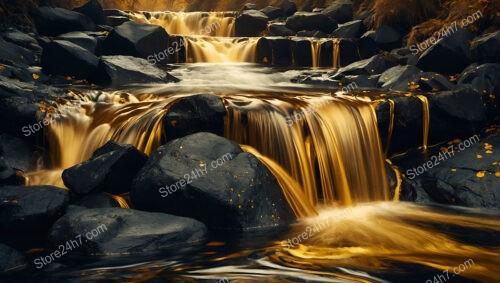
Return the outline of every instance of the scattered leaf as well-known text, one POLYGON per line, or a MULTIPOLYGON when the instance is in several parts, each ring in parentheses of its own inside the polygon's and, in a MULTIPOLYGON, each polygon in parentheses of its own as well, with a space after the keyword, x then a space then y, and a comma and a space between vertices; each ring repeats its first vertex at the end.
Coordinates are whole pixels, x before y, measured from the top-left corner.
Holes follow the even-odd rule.
POLYGON ((481 178, 483 178, 485 175, 485 171, 479 171, 478 173, 477 171, 476 177, 481 178))
POLYGON ((35 73, 33 73, 32 76, 34 80, 38 80, 39 79, 39 75, 35 73))

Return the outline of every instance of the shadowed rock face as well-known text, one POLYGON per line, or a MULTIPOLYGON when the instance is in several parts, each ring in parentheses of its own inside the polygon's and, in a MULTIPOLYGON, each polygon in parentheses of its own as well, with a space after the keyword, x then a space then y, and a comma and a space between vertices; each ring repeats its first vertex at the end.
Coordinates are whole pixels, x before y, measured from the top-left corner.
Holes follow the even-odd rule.
POLYGON ((256 230, 275 227, 288 224, 294 220, 294 216, 275 178, 265 166, 254 156, 241 150, 239 146, 233 142, 210 133, 199 133, 178 139, 158 148, 152 155, 135 179, 131 193, 131 199, 136 208, 151 211, 160 211, 195 218, 205 223, 209 228, 229 230, 256 230))
POLYGON ((96 29, 94 22, 88 17, 80 13, 59 8, 43 7, 39 7, 36 11, 34 15, 35 24, 39 33, 42 35, 46 35, 53 36, 73 31, 92 31, 96 29))
POLYGON ((69 201, 69 192, 60 188, 49 186, 33 186, 29 187, 19 186, 5 186, 0 189, 0 203, 3 203, 0 207, 0 228, 7 233, 14 233, 28 231, 44 231, 48 229, 52 223, 64 213, 69 201))
POLYGON ((86 209, 78 207, 70 207, 69 212, 57 221, 50 230, 48 239, 55 248, 69 240, 76 240, 79 246, 70 253, 74 255, 125 255, 147 253, 152 253, 163 250, 184 247, 202 243, 205 239, 207 228, 200 222, 192 219, 160 213, 152 213, 129 209, 109 208, 86 209), (87 236, 89 231, 93 233, 90 240, 87 236), (80 244, 77 235, 81 235, 82 241, 80 244))
POLYGON ((28 264, 24 256, 21 252, 17 251, 6 245, 0 243, 0 274, 6 274, 24 269, 28 266, 28 264))

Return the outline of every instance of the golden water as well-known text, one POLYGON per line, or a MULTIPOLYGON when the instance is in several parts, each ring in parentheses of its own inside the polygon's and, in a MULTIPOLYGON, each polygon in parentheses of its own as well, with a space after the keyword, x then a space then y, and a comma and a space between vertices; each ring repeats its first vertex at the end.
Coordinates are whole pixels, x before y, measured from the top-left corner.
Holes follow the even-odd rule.
POLYGON ((225 62, 255 62, 257 42, 259 38, 235 38, 213 37, 184 37, 186 44, 186 60, 189 63, 204 62, 218 63, 225 62))

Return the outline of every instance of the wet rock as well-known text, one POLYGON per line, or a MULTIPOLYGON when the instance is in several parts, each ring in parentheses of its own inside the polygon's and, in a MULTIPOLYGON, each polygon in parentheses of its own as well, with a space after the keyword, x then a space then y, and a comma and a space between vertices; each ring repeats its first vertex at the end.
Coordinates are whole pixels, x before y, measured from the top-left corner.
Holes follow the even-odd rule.
POLYGON ((500 30, 492 33, 484 35, 474 39, 471 44, 470 48, 472 57, 474 61, 481 63, 500 63, 500 30))
POLYGON ((112 27, 116 27, 128 22, 133 21, 127 16, 109 16, 107 17, 106 18, 106 25, 108 25, 112 27))
POLYGON ((337 25, 339 27, 331 33, 332 37, 339 38, 359 38, 364 32, 365 34, 366 29, 362 21, 358 20, 354 20, 356 21, 345 22, 347 23, 337 25))
POLYGON ((241 7, 240 11, 252 10, 256 10, 257 9, 257 5, 252 3, 248 3, 244 4, 242 8, 241 7))
POLYGON ((229 230, 257 230, 287 225, 294 220, 294 216, 275 178, 265 166, 254 156, 245 152, 235 143, 210 133, 197 133, 168 143, 158 148, 152 155, 144 167, 136 177, 131 194, 131 199, 136 208, 151 211, 160 211, 195 218, 205 223, 209 228, 229 230))
POLYGON ((282 17, 284 13, 283 9, 282 9, 278 7, 270 6, 268 6, 260 10, 263 13, 267 16, 269 20, 273 20, 282 17))
POLYGON ((411 50, 408 48, 398 48, 391 50, 390 55, 397 59, 398 64, 403 65, 414 65, 416 62, 416 56, 412 54, 411 50), (414 62, 413 64, 411 63, 414 62))
POLYGON ((0 188, 0 203, 3 203, 0 207, 0 229, 10 234, 14 234, 20 232, 41 231, 45 231, 64 213, 69 201, 69 195, 68 191, 60 188, 49 186, 32 186, 28 187, 22 186, 5 186, 0 188))
POLYGON ((162 70, 154 66, 144 59, 127 56, 102 56, 98 66, 97 74, 90 79, 102 85, 111 86, 121 86, 130 84, 145 83, 155 83, 178 82, 179 80, 162 70))
POLYGON ((430 123, 429 134, 430 142, 438 142, 448 140, 454 137, 467 137, 479 132, 486 124, 487 119, 486 114, 486 109, 481 98, 481 94, 475 90, 469 87, 461 87, 451 91, 439 92, 428 96, 430 112, 430 123))
POLYGON ((323 14, 319 13, 303 12, 298 12, 292 16, 288 17, 286 21, 286 25, 288 28, 297 32, 303 30, 318 30, 329 34, 330 33, 335 30, 338 26, 336 21, 331 19, 327 16, 323 14))
POLYGON ((292 46, 293 48, 293 41, 286 38, 267 37, 259 39, 256 49, 257 56, 257 62, 268 63, 274 65, 279 65, 288 66, 292 65, 293 59, 292 46))
POLYGON ((24 185, 25 181, 25 179, 21 176, 21 172, 17 171, 13 168, 10 167, 5 160, 3 156, 0 156, 0 186, 5 185, 24 185))
POLYGON ((23 270, 28 267, 28 263, 24 255, 20 252, 4 244, 0 243, 0 275, 4 275, 9 273, 23 270))
POLYGON ((273 23, 269 25, 269 35, 272 36, 294 36, 295 34, 295 32, 286 27, 287 26, 283 23, 273 23))
POLYGON ((22 47, 33 50, 41 50, 41 48, 38 44, 37 40, 31 36, 16 29, 10 29, 4 33, 3 36, 5 40, 13 43, 22 47))
MULTIPOLYGON (((499 199, 500 191, 500 178, 494 175, 498 172, 498 165, 494 165, 498 160, 499 154, 494 150, 500 146, 500 136, 497 131, 490 136, 485 138, 474 136, 463 140, 462 149, 461 151, 455 143, 454 152, 446 156, 436 155, 436 159, 431 159, 432 168, 427 170, 415 180, 408 180, 414 187, 424 191, 428 194, 431 200, 439 203, 493 209, 500 209, 500 203, 499 199), (486 153, 490 145, 494 152, 491 154, 486 153), (476 158, 480 154, 483 158, 476 158), (466 149, 464 144, 469 145, 466 149)), ((411 177, 415 177, 415 172, 410 168, 407 174, 411 177)), ((422 164, 415 164, 416 167, 422 164)))
POLYGON ((433 72, 423 72, 415 75, 412 79, 413 85, 417 87, 417 89, 426 92, 430 92, 450 90, 454 89, 455 85, 450 82, 446 77, 440 74, 433 72))
POLYGON ((53 247, 57 247, 67 241, 76 240, 79 247, 71 251, 71 255, 117 256, 115 255, 132 255, 155 252, 170 249, 178 249, 204 243, 207 229, 202 223, 192 219, 160 213, 152 213, 130 209, 112 208, 84 209, 72 208, 69 212, 57 221, 50 230, 48 238, 53 247), (89 232, 93 233, 90 239, 86 236, 89 232), (80 244, 78 234, 83 239, 80 244))
POLYGON ((121 10, 117 9, 103 9, 103 12, 106 17, 113 16, 123 16, 127 17, 128 15, 127 13, 121 10))
POLYGON ((330 18, 335 20, 340 23, 342 23, 350 21, 353 19, 353 4, 351 0, 337 0, 335 1, 326 8, 321 12, 330 18))
POLYGON ((108 194, 100 193, 102 194, 92 194, 80 196, 75 199, 72 203, 72 204, 83 207, 90 208, 119 208, 120 204, 108 194))
POLYGON ((482 101, 486 104, 489 120, 495 121, 500 119, 500 112, 498 108, 500 104, 500 64, 484 64, 479 66, 473 65, 468 67, 461 75, 458 81, 458 85, 465 86, 470 86, 479 91, 482 95, 482 101))
POLYGON ((29 125, 35 125, 38 121, 37 117, 39 108, 37 104, 32 103, 30 98, 13 96, 11 97, 3 97, 0 100, 0 119, 5 122, 0 124, 0 132, 7 133, 17 137, 25 138, 33 133, 28 130, 29 125))
POLYGON ((45 6, 37 8, 34 14, 34 20, 38 33, 42 35, 53 36, 74 31, 93 31, 97 28, 90 18, 80 13, 60 8, 55 8, 45 6))
POLYGON ((133 21, 124 23, 113 30, 106 39, 103 44, 103 55, 127 55, 137 57, 147 58, 148 56, 162 52, 168 47, 169 40, 167 32, 160 26, 134 22, 133 21))
POLYGON ((367 38, 365 37, 371 38, 380 49, 384 50, 389 51, 395 48, 401 47, 402 41, 402 36, 397 30, 389 26, 385 25, 380 27, 374 31, 369 31, 363 34, 362 38, 367 38))
POLYGON ((33 55, 33 51, 27 49, 10 42, 8 42, 0 38, 0 62, 6 63, 10 65, 14 63, 22 63, 28 65, 34 65, 36 62, 35 56, 33 55))
POLYGON ((247 37, 258 36, 266 29, 268 20, 269 20, 267 16, 262 12, 254 10, 246 10, 236 17, 235 24, 235 36, 240 37, 247 37))
POLYGON ((346 76, 342 78, 341 83, 343 85, 347 85, 351 84, 357 88, 370 88, 372 89, 377 87, 377 83, 380 77, 380 75, 374 75, 370 76, 366 75, 354 75, 352 76, 346 76))
POLYGON ((394 58, 388 56, 380 55, 376 55, 370 58, 355 62, 339 69, 337 73, 333 76, 335 78, 347 75, 362 75, 360 74, 368 75, 379 74, 392 67, 396 65, 394 58))
POLYGON ((329 37, 329 35, 321 31, 315 31, 317 30, 312 31, 302 30, 304 31, 299 31, 297 34, 298 37, 308 37, 321 38, 325 38, 329 37))
POLYGON ((306 39, 306 40, 295 39, 297 40, 294 40, 293 51, 293 56, 295 59, 294 61, 295 65, 300 66, 306 67, 309 66, 313 66, 312 57, 313 56, 308 56, 306 55, 311 54, 312 49, 310 40, 306 39))
POLYGON ((433 71, 438 73, 451 75, 454 74, 459 73, 470 64, 471 58, 469 48, 469 41, 472 40, 473 36, 468 30, 459 30, 447 36, 442 38, 423 52, 418 59, 416 66, 425 71, 433 71))
POLYGON ((342 38, 344 39, 339 39, 339 43, 338 47, 340 51, 339 62, 338 62, 340 67, 344 66, 348 66, 348 65, 357 61, 361 59, 359 56, 358 47, 356 41, 352 39, 346 38, 348 39, 342 38))
POLYGON ((410 83, 413 83, 412 79, 419 73, 423 71, 414 66, 409 65, 403 66, 398 65, 388 69, 382 73, 377 84, 381 87, 386 89, 397 90, 405 91, 409 89, 410 83))
POLYGON ((97 54, 98 40, 97 38, 88 35, 82 32, 70 32, 72 33, 68 33, 60 35, 55 39, 70 42, 83 48, 93 54, 97 54))
POLYGON ((168 141, 186 136, 198 132, 210 132, 218 135, 223 136, 224 126, 224 118, 226 114, 226 110, 223 102, 221 98, 215 95, 207 94, 200 94, 192 96, 180 98, 172 104, 164 118, 165 133, 168 141))
POLYGON ((292 15, 297 12, 297 7, 295 3, 293 1, 289 0, 282 0, 277 6, 283 9, 283 15, 284 17, 288 17, 292 15))
POLYGON ((74 76, 78 78, 84 79, 95 73, 99 62, 99 60, 94 54, 83 48, 75 44, 68 41, 59 40, 55 40, 45 46, 42 53, 41 64, 44 71, 49 74, 67 76, 74 76))
POLYGON ((63 171, 62 178, 66 186, 72 191, 79 194, 106 192, 117 194, 129 192, 131 183, 134 176, 145 163, 148 157, 131 145, 125 144, 117 144, 109 142, 99 150, 88 160, 82 163, 78 164, 63 171))
POLYGON ((83 5, 74 9, 74 11, 78 12, 85 15, 91 19, 96 24, 104 24, 106 19, 104 13, 103 9, 98 0, 90 0, 90 1, 83 5))

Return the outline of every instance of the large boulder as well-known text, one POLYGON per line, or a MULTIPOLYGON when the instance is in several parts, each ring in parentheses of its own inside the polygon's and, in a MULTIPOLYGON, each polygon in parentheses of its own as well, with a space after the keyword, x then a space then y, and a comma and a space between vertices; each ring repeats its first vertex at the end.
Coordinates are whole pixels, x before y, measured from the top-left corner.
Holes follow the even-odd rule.
POLYGON ((36 39, 32 36, 30 35, 13 28, 5 30, 7 31, 3 34, 3 38, 7 41, 11 42, 22 47, 33 50, 37 50, 37 51, 41 50, 41 48, 38 43, 36 39))
POLYGON ((98 39, 85 33, 76 31, 78 32, 72 32, 60 35, 55 39, 60 40, 61 40, 73 43, 89 51, 91 53, 96 55, 99 43, 98 39))
POLYGON ((64 213, 69 201, 69 195, 68 191, 60 188, 49 186, 33 186, 29 187, 21 186, 5 186, 0 188, 0 221, 0 230, 10 233, 38 231, 45 231, 64 213))
POLYGON ((93 21, 88 17, 80 13, 60 8, 55 8, 45 6, 37 8, 34 14, 34 20, 38 33, 42 35, 53 36, 74 31, 94 31, 96 27, 93 21))
POLYGON ((209 133, 198 133, 170 142, 158 148, 151 156, 134 181, 131 196, 132 202, 137 209, 152 211, 160 211, 197 219, 205 223, 209 228, 216 229, 245 231, 272 228, 290 224, 294 219, 293 213, 272 173, 253 155, 242 151, 237 144, 219 136, 209 133))
POLYGON ((178 82, 179 80, 161 69, 157 68, 145 59, 128 56, 102 56, 98 66, 97 73, 90 79, 102 85, 111 86, 121 86, 130 84, 149 83, 157 83, 178 82))
POLYGON ((314 30, 318 30, 326 33, 330 33, 335 30, 338 26, 336 21, 323 14, 319 13, 305 12, 299 12, 287 18, 286 22, 286 26, 292 30, 297 32, 303 30, 307 30, 311 31, 314 30))
POLYGON ((490 120, 497 121, 500 117, 500 112, 498 108, 500 104, 500 64, 489 63, 477 66, 475 64, 465 69, 459 78, 458 84, 464 86, 470 86, 479 91, 482 95, 483 102, 486 104, 487 110, 487 114, 490 120))
POLYGON ((0 186, 5 185, 24 185, 25 181, 23 177, 21 176, 20 172, 13 168, 8 165, 3 156, 0 156, 0 186))
POLYGON ((277 7, 281 8, 283 11, 283 15, 284 17, 288 17, 292 15, 297 12, 297 7, 295 3, 293 1, 289 0, 282 0, 278 5, 277 3, 277 7))
POLYGON ((262 12, 254 10, 246 10, 236 17, 235 24, 235 36, 242 37, 247 37, 258 36, 266 29, 268 20, 269 20, 267 16, 262 12))
POLYGON ((13 272, 19 271, 28 268, 28 263, 24 255, 20 252, 4 244, 0 243, 0 276, 13 272))
POLYGON ((207 228, 202 223, 192 219, 160 213, 151 213, 129 209, 111 208, 85 209, 72 206, 68 213, 58 220, 50 230, 48 238, 54 248, 67 241, 77 241, 76 248, 70 253, 75 256, 82 255, 106 256, 148 254, 166 250, 179 249, 198 244, 202 244, 205 240, 207 228))
POLYGON ((268 6, 260 10, 263 13, 267 16, 269 20, 274 20, 274 19, 282 17, 284 12, 282 8, 272 6, 268 6))
POLYGON ((86 79, 96 72, 99 60, 94 54, 83 48, 71 42, 62 40, 54 40, 45 46, 42 53, 41 64, 44 71, 49 74, 67 76, 73 76, 82 79, 86 79))
MULTIPOLYGON (((25 138, 30 136, 34 138, 33 131, 30 131, 29 126, 38 123, 39 106, 31 102, 31 98, 25 97, 11 96, 13 97, 2 97, 0 100, 0 119, 5 122, 0 124, 0 132, 7 133, 17 137, 25 138)), ((1 94, 1 87, 0 92, 1 94)))
POLYGON ((394 28, 390 26, 384 25, 373 31, 369 31, 363 34, 361 38, 368 38, 372 39, 375 44, 381 49, 384 50, 389 51, 395 48, 401 47, 402 41, 402 35, 394 28))
POLYGON ((379 74, 392 67, 396 65, 394 58, 382 55, 375 55, 373 57, 352 63, 344 67, 340 68, 333 78, 341 77, 347 75, 368 75, 379 74))
POLYGON ((462 72, 462 70, 470 64, 471 58, 469 48, 469 42, 472 40, 473 36, 469 31, 462 29, 440 39, 423 52, 418 59, 416 66, 425 71, 432 71, 444 74, 448 74, 450 75, 462 72))
POLYGON ((122 24, 114 29, 105 40, 103 44, 103 54, 108 55, 127 55, 137 57, 147 58, 148 56, 160 53, 168 48, 169 40, 169 36, 165 30, 160 26, 130 21, 122 24))
POLYGON ((198 132, 210 132, 222 136, 224 131, 224 118, 226 114, 226 109, 222 99, 218 96, 210 94, 201 94, 182 98, 181 98, 174 102, 169 108, 164 120, 165 133, 168 141, 183 137, 198 132))
POLYGON ((5 63, 11 65, 14 63, 23 63, 27 65, 35 65, 36 61, 33 51, 27 49, 11 42, 8 42, 0 38, 0 62, 5 63))
POLYGON ((294 36, 296 33, 290 29, 286 27, 287 26, 283 23, 273 23, 268 26, 270 36, 294 36))
POLYGON ((500 30, 492 33, 484 35, 473 40, 471 44, 471 55, 474 61, 481 63, 500 63, 500 30))
POLYGON ((351 0, 336 0, 321 12, 330 18, 335 20, 340 23, 342 23, 350 21, 353 19, 353 4, 351 0))
POLYGON ((402 66, 398 65, 388 69, 382 73, 379 79, 378 84, 380 87, 395 90, 403 90, 401 91, 407 90, 414 76, 422 71, 416 67, 410 65, 402 66))
POLYGON ((90 1, 83 5, 74 9, 73 10, 80 13, 85 15, 91 19, 92 19, 95 24, 105 24, 106 18, 103 9, 98 0, 90 0, 90 1))
POLYGON ((147 160, 147 156, 131 145, 125 144, 118 144, 113 142, 109 142, 94 153, 91 159, 64 170, 62 176, 65 185, 71 190, 79 194, 106 192, 114 194, 120 194, 129 192, 133 177, 140 170, 147 160))
POLYGON ((360 20, 357 20, 353 21, 347 22, 343 24, 339 24, 337 29, 332 32, 331 35, 336 38, 359 38, 364 32, 365 34, 366 29, 362 21, 360 20))

